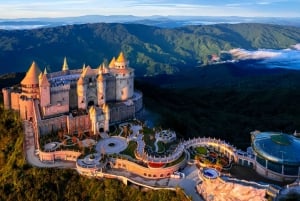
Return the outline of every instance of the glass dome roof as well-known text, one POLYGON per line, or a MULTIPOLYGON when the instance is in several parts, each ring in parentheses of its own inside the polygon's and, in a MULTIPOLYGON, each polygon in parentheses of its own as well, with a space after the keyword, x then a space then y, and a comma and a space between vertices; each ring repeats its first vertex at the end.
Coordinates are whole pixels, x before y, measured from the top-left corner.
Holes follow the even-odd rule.
POLYGON ((300 165, 300 139, 297 138, 291 135, 281 133, 271 132, 260 132, 258 133, 253 135, 252 140, 252 146, 254 151, 259 155, 268 160, 279 163, 287 165, 300 165))

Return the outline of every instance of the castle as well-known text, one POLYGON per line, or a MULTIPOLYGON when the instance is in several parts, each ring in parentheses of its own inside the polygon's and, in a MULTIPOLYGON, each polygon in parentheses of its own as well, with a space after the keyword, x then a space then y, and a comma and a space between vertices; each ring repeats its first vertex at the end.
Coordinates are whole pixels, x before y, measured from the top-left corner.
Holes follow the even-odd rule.
POLYGON ((84 65, 82 69, 71 70, 68 66, 67 59, 64 59, 61 71, 57 72, 47 73, 47 71, 41 72, 36 63, 33 62, 21 83, 19 87, 10 87, 2 89, 4 100, 4 108, 19 111, 20 115, 23 120, 27 120, 34 121, 41 135, 60 129, 69 133, 88 132, 95 134, 101 133, 109 130, 109 125, 131 119, 141 112, 143 107, 142 93, 134 90, 134 70, 128 66, 129 63, 121 51, 117 59, 113 58, 108 66, 104 64, 100 65, 97 69, 93 69, 89 66, 84 65))

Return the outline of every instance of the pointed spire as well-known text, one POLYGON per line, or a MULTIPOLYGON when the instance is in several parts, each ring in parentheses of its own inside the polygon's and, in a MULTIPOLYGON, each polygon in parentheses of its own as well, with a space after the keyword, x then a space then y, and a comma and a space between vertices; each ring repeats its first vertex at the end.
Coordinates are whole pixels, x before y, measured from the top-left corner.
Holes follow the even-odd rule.
POLYGON ((47 70, 45 66, 44 72, 45 76, 47 74, 47 70))
POLYGON ((84 62, 82 69, 83 70, 86 68, 86 64, 84 62))
POLYGON ((70 70, 68 68, 67 59, 68 58, 64 57, 64 63, 63 61, 62 71, 70 70))
POLYGON ((43 73, 42 71, 39 75, 39 79, 42 79, 43 75, 43 73))
POLYGON ((41 83, 40 81, 40 86, 44 86, 42 87, 46 86, 50 86, 50 83, 49 82, 46 74, 42 74, 41 83))
POLYGON ((98 70, 98 74, 102 74, 103 72, 103 64, 101 64, 100 66, 99 64, 98 70))
POLYGON ((110 69, 111 68, 115 67, 115 62, 116 60, 114 56, 109 64, 110 69))
POLYGON ((36 63, 33 61, 29 69, 24 78, 21 82, 22 85, 32 85, 39 84, 39 75, 41 72, 36 63))
POLYGON ((126 59, 123 53, 124 52, 120 52, 120 53, 116 61, 120 63, 125 63, 126 61, 126 59))

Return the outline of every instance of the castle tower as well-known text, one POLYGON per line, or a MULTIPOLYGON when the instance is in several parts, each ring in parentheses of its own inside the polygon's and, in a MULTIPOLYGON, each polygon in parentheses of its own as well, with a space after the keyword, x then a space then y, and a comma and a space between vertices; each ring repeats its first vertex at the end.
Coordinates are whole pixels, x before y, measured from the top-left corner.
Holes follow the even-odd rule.
POLYGON ((39 75, 41 72, 40 70, 34 61, 33 62, 25 76, 23 80, 21 81, 22 95, 24 95, 28 98, 38 98, 39 96, 39 75))
POLYGON ((78 108, 81 109, 86 109, 87 105, 86 100, 86 88, 85 84, 84 79, 83 77, 80 77, 77 82, 77 88, 78 104, 78 108))
POLYGON ((45 72, 47 73, 46 69, 45 69, 44 73, 41 73, 41 75, 39 77, 40 96, 40 106, 42 107, 50 105, 50 84, 47 77, 47 74, 45 74, 45 72))
POLYGON ((106 101, 106 81, 102 73, 103 72, 100 72, 97 79, 97 94, 98 104, 99 106, 103 105, 106 101))
POLYGON ((22 119, 24 119, 29 120, 33 118, 33 99, 39 98, 39 76, 41 72, 35 62, 33 62, 21 83, 21 95, 19 101, 19 105, 20 115, 22 119))
POLYGON ((3 96, 4 108, 7 109, 11 109, 11 88, 3 88, 2 90, 3 96))
POLYGON ((66 71, 69 70, 68 66, 67 59, 68 58, 64 57, 63 66, 62 67, 62 71, 66 71))
POLYGON ((123 53, 124 52, 121 52, 118 57, 114 64, 114 69, 116 80, 116 100, 119 101, 124 101, 132 97, 134 92, 134 88, 133 84, 134 80, 134 73, 133 69, 128 67, 129 61, 128 62, 123 53))
POLYGON ((93 134, 97 134, 97 112, 95 107, 94 106, 90 107, 89 112, 89 113, 91 124, 91 131, 92 129, 93 134))

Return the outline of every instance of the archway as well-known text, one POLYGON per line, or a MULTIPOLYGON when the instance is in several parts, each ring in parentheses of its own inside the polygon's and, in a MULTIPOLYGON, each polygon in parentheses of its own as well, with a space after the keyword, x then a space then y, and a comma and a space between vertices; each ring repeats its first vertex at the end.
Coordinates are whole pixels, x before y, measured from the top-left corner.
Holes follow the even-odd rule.
POLYGON ((104 132, 104 128, 102 127, 100 127, 99 130, 100 133, 103 133, 104 132))
POLYGON ((94 105, 94 101, 92 100, 88 102, 88 105, 89 107, 94 105))

